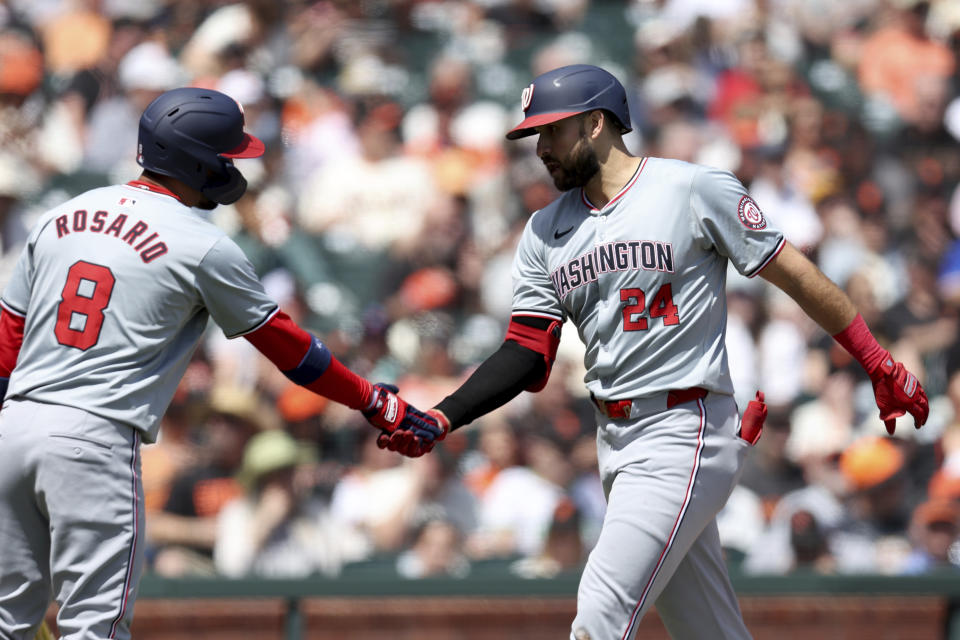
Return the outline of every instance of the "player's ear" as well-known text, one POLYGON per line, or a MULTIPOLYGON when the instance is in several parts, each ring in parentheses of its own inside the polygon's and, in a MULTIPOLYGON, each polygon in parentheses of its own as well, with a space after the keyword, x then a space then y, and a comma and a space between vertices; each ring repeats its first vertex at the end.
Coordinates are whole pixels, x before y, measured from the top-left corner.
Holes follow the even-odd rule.
POLYGON ((583 123, 583 130, 585 135, 592 139, 597 139, 600 135, 605 125, 609 126, 610 122, 603 111, 598 109, 587 113, 583 123))

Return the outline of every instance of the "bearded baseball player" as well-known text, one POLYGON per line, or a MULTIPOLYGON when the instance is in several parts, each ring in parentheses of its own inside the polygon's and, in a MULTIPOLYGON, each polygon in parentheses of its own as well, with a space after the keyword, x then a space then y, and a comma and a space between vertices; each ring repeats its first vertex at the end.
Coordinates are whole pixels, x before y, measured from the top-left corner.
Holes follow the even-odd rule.
MULTIPOLYGON (((510 140, 538 134, 537 153, 562 195, 529 219, 515 255, 513 311, 504 343, 461 387, 426 413, 446 433, 501 405, 524 390, 541 390, 549 375, 564 320, 571 319, 585 345, 586 384, 596 406, 598 460, 608 506, 603 528, 582 575, 571 639, 633 639, 640 619, 654 603, 671 636, 679 640, 749 639, 724 563, 715 517, 737 482, 746 453, 759 437, 766 410, 760 393, 740 417, 734 400, 725 347, 727 261, 748 278, 759 275, 791 295, 805 312, 855 356, 870 375, 881 417, 892 434, 895 418, 909 412, 919 428, 928 416, 928 401, 916 378, 876 342, 849 298, 767 222, 740 182, 728 172, 678 161, 630 155, 621 136, 631 129, 624 88, 610 73, 591 65, 572 65, 541 74, 521 93, 525 119, 506 135, 510 140)), ((433 443, 401 428, 378 439, 380 445, 414 457, 432 449, 433 443)))
POLYGON ((239 200, 247 185, 232 159, 261 156, 264 143, 244 132, 243 110, 233 99, 216 91, 184 87, 164 93, 148 106, 140 119, 138 161, 145 171, 130 183, 91 190, 46 213, 32 231, 0 304, 0 500, 0 638, 32 639, 53 596, 59 605, 58 626, 62 639, 129 638, 135 596, 143 564, 143 492, 140 477, 140 444, 156 440, 159 421, 211 317, 230 338, 244 336, 294 382, 364 413, 373 425, 388 432, 402 425, 405 433, 423 430, 431 439, 442 433, 395 394, 395 387, 370 383, 341 364, 320 340, 299 327, 269 298, 240 248, 207 219, 212 208, 239 200))

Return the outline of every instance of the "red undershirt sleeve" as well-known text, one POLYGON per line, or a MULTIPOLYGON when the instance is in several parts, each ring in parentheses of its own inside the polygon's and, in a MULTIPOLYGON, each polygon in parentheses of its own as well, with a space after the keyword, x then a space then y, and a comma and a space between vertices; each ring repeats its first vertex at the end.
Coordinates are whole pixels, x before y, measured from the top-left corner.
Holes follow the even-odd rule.
POLYGON ((25 317, 13 313, 3 307, 0 311, 0 401, 5 396, 10 376, 16 364, 22 343, 25 323, 25 317))
POLYGON ((336 359, 327 347, 317 338, 303 329, 282 311, 278 311, 267 323, 244 337, 277 366, 290 380, 319 394, 352 408, 362 410, 368 407, 372 398, 372 384, 352 371, 336 359))

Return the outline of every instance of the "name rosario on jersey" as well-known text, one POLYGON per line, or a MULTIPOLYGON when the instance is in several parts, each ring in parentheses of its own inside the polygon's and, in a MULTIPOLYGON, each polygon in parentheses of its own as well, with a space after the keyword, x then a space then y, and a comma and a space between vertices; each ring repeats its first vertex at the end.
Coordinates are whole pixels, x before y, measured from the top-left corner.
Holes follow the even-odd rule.
POLYGON ((65 214, 56 218, 55 224, 58 238, 62 238, 70 233, 86 231, 113 235, 117 238, 125 242, 138 252, 143 262, 149 263, 168 252, 168 247, 164 242, 158 240, 158 234, 154 232, 141 239, 149 229, 148 225, 141 220, 134 222, 128 229, 124 230, 128 218, 127 214, 119 214, 113 220, 108 220, 110 213, 103 210, 98 210, 88 219, 88 212, 82 209, 76 211, 71 215, 65 214))
POLYGON ((658 241, 618 241, 595 246, 593 250, 569 261, 552 272, 551 279, 558 295, 561 300, 573 290, 598 279, 599 275, 606 273, 633 270, 656 271, 674 273, 674 257, 672 244, 658 241))

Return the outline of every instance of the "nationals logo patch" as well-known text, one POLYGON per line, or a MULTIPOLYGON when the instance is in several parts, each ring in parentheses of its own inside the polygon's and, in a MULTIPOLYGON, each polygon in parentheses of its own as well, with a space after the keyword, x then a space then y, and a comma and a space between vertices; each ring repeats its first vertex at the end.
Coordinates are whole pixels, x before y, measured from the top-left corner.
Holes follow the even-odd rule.
POLYGON ((762 212, 754 200, 749 196, 744 196, 739 200, 738 213, 739 219, 744 226, 753 230, 761 230, 766 228, 767 224, 762 212))
POLYGON ((532 102, 533 95, 534 89, 534 84, 531 83, 530 85, 522 90, 521 97, 521 106, 524 113, 529 108, 532 102))

